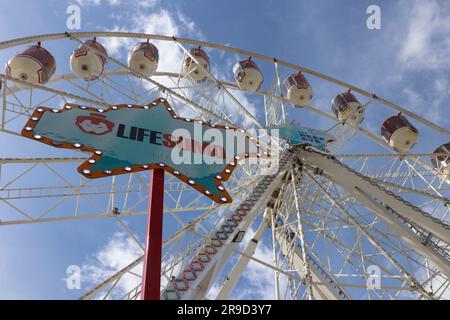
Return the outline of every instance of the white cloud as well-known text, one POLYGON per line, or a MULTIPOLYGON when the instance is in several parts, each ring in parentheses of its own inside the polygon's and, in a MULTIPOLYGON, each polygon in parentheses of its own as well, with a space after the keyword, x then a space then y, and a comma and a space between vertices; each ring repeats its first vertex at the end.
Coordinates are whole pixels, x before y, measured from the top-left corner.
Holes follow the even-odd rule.
POLYGON ((177 17, 181 24, 182 25, 186 27, 188 32, 186 32, 193 35, 197 35, 197 38, 201 38, 201 35, 197 28, 196 24, 188 17, 178 10, 177 13, 177 17))
POLYGON ((429 90, 425 90, 425 92, 419 91, 410 87, 403 87, 402 92, 407 98, 407 103, 409 110, 412 110, 418 113, 418 111, 428 119, 439 125, 445 126, 448 122, 448 117, 443 116, 447 107, 446 105, 450 92, 450 84, 446 75, 442 74, 436 76, 435 80, 430 84, 431 86, 429 90))
POLYGON ((447 103, 450 92, 450 86, 447 74, 441 74, 434 80, 432 89, 434 94, 431 101, 428 111, 427 115, 429 119, 438 124, 444 125, 448 123, 448 117, 444 116, 445 112, 444 110, 448 110, 448 106, 447 103))
MULTIPOLYGON (((97 252, 92 255, 87 262, 82 265, 81 269, 82 281, 82 285, 88 288, 92 288, 113 275, 140 257, 143 253, 142 248, 129 236, 124 232, 115 232, 105 245, 97 252)), ((129 271, 135 274, 126 273, 116 285, 112 293, 108 298, 115 299, 120 298, 141 284, 142 278, 135 275, 142 275, 143 269, 143 264, 139 263, 129 271)), ((161 277, 161 287, 165 287, 169 279, 169 274, 176 276, 181 272, 182 265, 179 263, 173 267, 173 271, 168 270, 166 276, 161 277)), ((164 271, 164 266, 171 265, 171 261, 176 257, 172 255, 168 255, 162 263, 164 271)), ((110 287, 109 286, 95 296, 101 300, 110 287)))
POLYGON ((220 288, 220 284, 218 283, 214 283, 214 284, 209 290, 206 296, 206 299, 210 299, 211 300, 216 298, 219 292, 220 288))
MULTIPOLYGON (((122 52, 121 52, 124 48, 131 49, 133 46, 133 40, 128 38, 113 37, 109 37, 102 40, 102 43, 110 56, 116 57, 120 57, 122 56, 122 52)), ((115 32, 124 32, 128 31, 126 29, 116 26, 110 31, 115 32)))
POLYGON ((101 0, 76 0, 77 3, 81 6, 85 6, 92 5, 99 6, 101 4, 101 0))
POLYGON ((446 5, 442 2, 438 2, 434 0, 420 1, 409 2, 404 5, 405 9, 410 8, 407 31, 406 36, 402 35, 403 40, 399 51, 399 58, 408 68, 419 69, 438 69, 450 67, 450 40, 448 36, 450 29, 450 17, 446 5))
MULTIPOLYGON (((124 232, 115 232, 104 247, 94 254, 92 258, 81 267, 82 273, 82 278, 83 286, 94 286, 117 272, 138 258, 143 254, 142 250, 135 241, 124 232)), ((140 284, 141 280, 142 279, 131 274, 125 274, 116 286, 114 298, 118 298, 122 295, 128 292, 140 284)), ((137 274, 142 274, 142 263, 132 269, 133 272, 137 274)))
MULTIPOLYGON (((160 10, 159 12, 150 14, 143 14, 133 17, 133 31, 151 34, 157 34, 171 36, 177 36, 183 33, 182 30, 185 30, 185 25, 180 21, 176 20, 176 18, 173 14, 166 10, 160 10)), ((160 53, 160 57, 158 65, 158 69, 170 72, 179 72, 183 55, 182 51, 172 43, 165 41, 154 41, 155 45, 157 46, 160 53)))
POLYGON ((161 1, 159 0, 135 0, 140 6, 146 8, 150 8, 155 6, 161 1))
POLYGON ((119 5, 121 4, 121 0, 108 0, 108 2, 109 4, 114 6, 115 5, 119 5))
MULTIPOLYGON (((163 35, 172 36, 197 36, 201 34, 197 29, 194 23, 189 19, 180 13, 174 14, 164 9, 149 14, 143 13, 131 16, 127 19, 119 26, 114 26, 113 31, 117 31, 163 35)), ((169 72, 179 72, 183 55, 183 51, 173 43, 165 41, 152 41, 158 48, 160 54, 159 58, 158 69, 169 72)), ((128 53, 136 40, 121 38, 105 38, 104 44, 110 55, 119 56, 124 52, 128 53)))
MULTIPOLYGON (((203 35, 194 22, 188 17, 179 11, 175 13, 161 8, 158 12, 149 13, 143 13, 131 16, 126 19, 120 19, 121 25, 113 27, 113 31, 127 31, 137 33, 153 34, 171 36, 184 36, 202 40, 203 35), (127 23, 130 27, 126 27, 127 23)), ((175 43, 166 41, 152 41, 157 47, 159 51, 159 56, 158 71, 179 73, 184 56, 183 52, 175 43)), ((123 58, 133 46, 135 40, 123 38, 107 38, 103 40, 105 47, 110 55, 123 58)), ((233 96, 253 114, 256 114, 257 108, 247 97, 243 92, 232 90, 233 96)), ((238 106, 228 95, 225 95, 225 103, 229 111, 237 114, 238 106)), ((213 71, 214 75, 219 79, 226 79, 227 71, 217 66, 213 71)), ((171 87, 173 84, 170 80, 164 77, 158 77, 154 79, 164 85, 171 87)), ((196 116, 187 110, 177 110, 185 116, 196 116)), ((149 87, 154 85, 143 83, 149 87)))
MULTIPOLYGON (((153 7, 157 4, 158 4, 160 0, 105 0, 105 2, 103 2, 112 6, 127 5, 132 5, 145 8, 149 8, 153 7)), ((90 5, 97 6, 102 5, 102 0, 76 0, 76 4, 77 3, 81 6, 88 6, 90 5)))

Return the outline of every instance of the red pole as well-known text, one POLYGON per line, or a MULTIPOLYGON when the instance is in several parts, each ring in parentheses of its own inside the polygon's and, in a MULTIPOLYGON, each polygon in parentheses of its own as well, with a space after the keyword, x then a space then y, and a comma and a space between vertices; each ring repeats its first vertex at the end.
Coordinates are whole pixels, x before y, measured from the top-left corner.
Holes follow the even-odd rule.
POLYGON ((162 246, 163 212, 164 184, 164 169, 154 169, 151 176, 149 194, 149 210, 146 234, 146 241, 142 282, 141 299, 144 300, 160 300, 160 282, 161 268, 162 246))

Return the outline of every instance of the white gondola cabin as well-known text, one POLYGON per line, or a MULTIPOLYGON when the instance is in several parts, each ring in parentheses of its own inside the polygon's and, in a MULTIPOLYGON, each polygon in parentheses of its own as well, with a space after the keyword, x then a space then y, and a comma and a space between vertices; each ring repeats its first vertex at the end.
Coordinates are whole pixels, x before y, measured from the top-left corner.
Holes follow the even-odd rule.
POLYGON ((381 135, 384 137, 391 147, 400 152, 406 152, 410 150, 416 143, 418 138, 418 130, 400 113, 387 119, 383 124, 381 128, 381 135))
POLYGON ((185 77, 196 82, 202 82, 207 80, 209 71, 210 71, 210 67, 209 58, 205 51, 198 47, 199 48, 194 48, 190 50, 190 54, 194 57, 196 61, 195 61, 187 54, 183 63, 182 72, 185 77))
POLYGON ((150 77, 157 70, 159 58, 159 54, 158 50, 156 46, 149 42, 141 42, 136 44, 129 54, 128 59, 128 67, 148 77, 150 77))
POLYGON ((310 100, 312 99, 313 94, 312 89, 305 77, 299 72, 291 75, 285 80, 284 84, 287 98, 290 102, 296 106, 300 107, 304 105, 308 105, 310 100))
POLYGON ((256 63, 250 59, 243 60, 236 63, 233 68, 234 77, 239 88, 243 90, 255 92, 260 88, 263 82, 263 77, 262 73, 258 67, 256 63))
POLYGON ((431 157, 431 161, 434 168, 439 171, 441 178, 446 181, 450 184, 450 142, 445 144, 444 144, 439 147, 432 153, 436 155, 436 156, 431 157))
MULTIPOLYGON (((44 48, 39 44, 30 46, 23 51, 17 54, 8 61, 6 65, 6 74, 10 77, 25 81, 35 85, 41 85, 47 83, 56 70, 56 62, 51 53, 44 48)), ((27 87, 24 85, 16 84, 19 87, 27 87)))
POLYGON ((70 66, 73 73, 79 78, 89 81, 97 79, 103 74, 105 67, 107 59, 107 52, 105 48, 94 38, 93 40, 88 40, 81 44, 80 47, 75 50, 74 51, 70 58, 70 66))
POLYGON ((338 95, 333 99, 332 104, 332 110, 335 115, 339 121, 352 126, 358 126, 364 119, 364 112, 363 108, 361 104, 358 100, 351 92, 352 91, 348 91, 338 95))

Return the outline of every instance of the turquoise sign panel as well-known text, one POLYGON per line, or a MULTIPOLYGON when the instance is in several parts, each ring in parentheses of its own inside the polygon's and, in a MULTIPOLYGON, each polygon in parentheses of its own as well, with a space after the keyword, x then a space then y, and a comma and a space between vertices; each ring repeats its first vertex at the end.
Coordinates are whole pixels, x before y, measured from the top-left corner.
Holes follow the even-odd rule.
POLYGON ((169 172, 218 203, 232 202, 231 198, 221 183, 227 180, 236 166, 238 160, 259 154, 258 148, 243 130, 198 121, 177 116, 165 99, 160 98, 148 105, 143 106, 131 105, 116 105, 103 110, 68 103, 63 109, 59 110, 42 107, 36 109, 22 131, 24 136, 55 147, 81 150, 93 154, 90 158, 78 167, 78 171, 87 178, 99 178, 151 169, 160 168, 169 172), (226 146, 226 137, 230 132, 246 143, 241 151, 237 146, 226 146), (210 138, 207 142, 203 135, 206 130, 211 130, 210 138))
POLYGON ((271 127, 271 129, 279 129, 279 137, 286 139, 292 146, 298 145, 307 144, 312 146, 318 149, 323 151, 327 151, 327 144, 335 140, 334 138, 325 131, 304 127, 294 123, 293 123, 282 126, 271 127))

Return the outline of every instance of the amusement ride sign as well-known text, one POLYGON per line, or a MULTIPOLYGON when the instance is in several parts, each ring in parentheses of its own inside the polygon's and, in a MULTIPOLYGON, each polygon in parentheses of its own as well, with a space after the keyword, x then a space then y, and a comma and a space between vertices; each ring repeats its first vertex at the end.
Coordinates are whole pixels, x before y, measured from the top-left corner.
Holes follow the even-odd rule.
MULTIPOLYGON (((73 104, 66 104, 62 110, 42 107, 36 109, 22 131, 22 135, 46 144, 60 148, 76 149, 91 153, 93 155, 78 167, 78 172, 88 178, 98 178, 152 169, 163 169, 172 174, 213 200, 219 203, 227 203, 233 201, 221 183, 227 181, 240 159, 263 156, 259 153, 259 144, 243 130, 181 117, 177 115, 165 99, 160 98, 145 106, 125 104, 111 106, 104 110, 73 104)), ((265 152, 264 157, 269 155, 265 152)))

